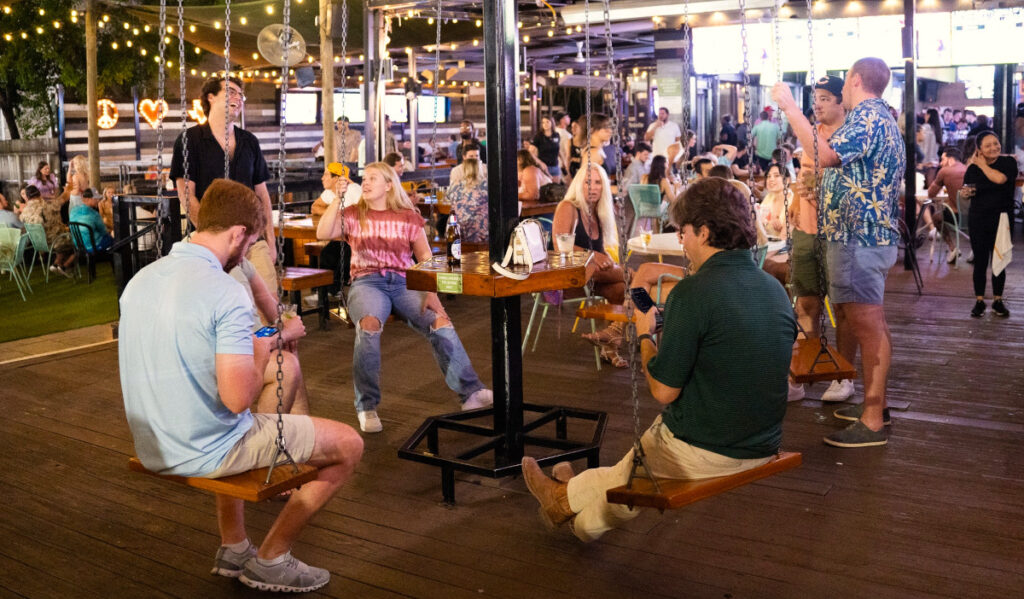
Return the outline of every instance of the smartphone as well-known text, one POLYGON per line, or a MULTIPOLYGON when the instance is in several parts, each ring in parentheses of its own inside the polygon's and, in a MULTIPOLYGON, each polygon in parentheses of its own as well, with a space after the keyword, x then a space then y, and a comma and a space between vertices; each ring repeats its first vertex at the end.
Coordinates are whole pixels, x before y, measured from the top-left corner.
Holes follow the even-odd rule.
POLYGON ((636 288, 631 288, 629 291, 630 296, 637 310, 641 312, 645 313, 655 306, 655 303, 645 288, 636 288))
POLYGON ((278 330, 276 327, 267 326, 257 330, 254 334, 258 337, 269 337, 277 334, 278 330))

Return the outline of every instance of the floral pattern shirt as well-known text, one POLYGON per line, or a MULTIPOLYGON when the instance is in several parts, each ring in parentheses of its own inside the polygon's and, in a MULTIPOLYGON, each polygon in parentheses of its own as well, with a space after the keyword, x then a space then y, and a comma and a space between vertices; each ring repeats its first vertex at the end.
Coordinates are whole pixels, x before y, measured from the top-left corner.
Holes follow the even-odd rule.
POLYGON ((489 220, 487 186, 486 181, 482 181, 474 186, 463 180, 450 187, 447 196, 461 231, 463 242, 474 243, 487 243, 489 234, 489 220))
POLYGON ((829 144, 839 156, 842 164, 837 168, 823 169, 821 188, 822 200, 819 215, 820 230, 828 241, 869 247, 894 245, 899 240, 898 221, 899 194, 906 165, 906 154, 902 136, 884 101, 873 97, 858 104, 848 115, 844 123, 829 139, 829 144))

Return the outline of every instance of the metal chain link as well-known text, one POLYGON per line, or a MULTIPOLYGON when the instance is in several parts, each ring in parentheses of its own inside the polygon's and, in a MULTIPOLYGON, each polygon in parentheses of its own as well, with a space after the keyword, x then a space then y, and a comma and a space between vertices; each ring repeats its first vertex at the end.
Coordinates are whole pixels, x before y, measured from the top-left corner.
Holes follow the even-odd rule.
MULTIPOLYGON (((163 192, 164 188, 163 159, 164 145, 163 114, 158 121, 157 128, 157 145, 156 149, 157 175, 157 192, 158 200, 156 214, 156 226, 155 230, 156 236, 157 257, 163 257, 163 225, 167 211, 163 192)), ((159 16, 160 30, 158 49, 160 63, 158 71, 158 95, 159 101, 165 101, 166 61, 165 55, 167 46, 166 41, 166 0, 160 0, 159 16)), ((156 107, 160 111, 160 104, 156 107)))
MULTIPOLYGON (((739 12, 742 59, 742 79, 744 103, 744 118, 745 130, 744 139, 749 154, 751 146, 751 98, 749 68, 749 48, 747 34, 746 0, 739 0, 739 12)), ((753 165, 756 161, 756 155, 751 155, 751 168, 748 168, 748 178, 747 182, 748 188, 752 191, 754 187, 753 165)), ((752 192, 749 200, 751 217, 755 224, 755 231, 757 215, 756 206, 752 192)), ((758 248, 756 242, 752 250, 756 262, 758 258, 758 248)))
POLYGON ((584 147, 581 151, 581 168, 587 172, 584 180, 586 197, 589 197, 591 188, 589 169, 591 165, 591 137, 593 133, 592 126, 592 73, 590 27, 590 0, 584 0, 585 21, 584 26, 585 82, 585 107, 586 129, 584 137, 584 147))
POLYGON ((231 0, 226 0, 225 5, 225 20, 224 24, 225 30, 224 57, 225 62, 223 87, 225 108, 224 151, 224 179, 230 179, 230 142, 233 123, 228 117, 228 113, 230 108, 229 79, 231 75, 230 46, 231 16, 231 0))
MULTIPOLYGON (((186 83, 185 58, 184 15, 183 0, 178 0, 177 23, 178 31, 179 69, 179 86, 181 118, 181 137, 183 153, 183 161, 185 198, 184 211, 186 216, 185 235, 189 235, 192 225, 189 215, 190 194, 188 190, 189 176, 189 150, 187 141, 188 115, 187 82, 186 83)), ((180 222, 176 225, 180 227, 180 222)))
MULTIPOLYGON (((348 7, 348 0, 342 0, 341 5, 341 63, 341 74, 342 88, 341 115, 335 115, 336 123, 339 116, 347 118, 346 111, 347 81, 346 82, 347 72, 346 65, 347 54, 348 18, 349 20, 348 7)), ((337 161, 342 163, 347 162, 348 150, 347 146, 348 136, 346 130, 346 135, 342 135, 341 146, 341 156, 336 156, 337 161)), ((331 101, 333 104, 333 90, 330 90, 331 94, 331 101)))
MULTIPOLYGON (((819 180, 820 170, 818 129, 816 125, 812 125, 814 173, 813 188, 813 196, 817 210, 817 232, 814 242, 814 249, 816 261, 816 268, 822 305, 819 315, 819 338, 822 349, 827 345, 826 328, 827 321, 826 306, 827 283, 824 263, 824 237, 822 229, 822 211, 821 198, 819 194, 819 180)), ((807 21, 809 56, 809 75, 811 86, 816 82, 814 60, 813 16, 813 0, 806 0, 807 8, 807 21)))
MULTIPOLYGON (((777 0, 771 9, 771 14, 774 36, 775 71, 777 83, 782 83, 784 74, 782 69, 781 56, 782 43, 780 29, 779 16, 781 1, 777 0)), ((783 194, 784 211, 782 216, 784 224, 786 244, 792 247, 792 224, 789 217, 790 199, 791 192, 790 187, 792 181, 780 171, 780 175, 784 181, 783 194)), ((782 147, 786 126, 785 115, 779 110, 780 126, 780 134, 777 138, 777 149, 782 147)), ((787 262, 789 271, 788 286, 792 287, 794 265, 790 248, 787 262)), ((780 164, 780 169, 785 168, 788 173, 789 168, 787 164, 780 164)), ((785 157, 784 150, 781 156, 785 157)), ((766 174, 766 187, 767 185, 767 172, 766 174)))
MULTIPOLYGON (((288 56, 290 48, 292 30, 290 26, 290 0, 284 0, 283 11, 283 46, 282 50, 281 103, 279 131, 278 168, 278 206, 279 222, 276 247, 278 278, 283 274, 284 250, 284 228, 283 223, 285 190, 286 160, 285 144, 287 91, 290 78, 289 74, 288 56)), ((277 435, 276 439, 275 464, 279 455, 283 453, 286 459, 284 463, 295 464, 287 450, 284 434, 283 415, 283 353, 284 349, 283 332, 283 316, 284 308, 278 294, 276 325, 279 333, 276 337, 276 391, 277 435)), ((298 314, 294 318, 302 318, 298 314)))
POLYGON ((689 24, 689 0, 684 1, 684 41, 682 61, 682 71, 683 83, 682 87, 683 101, 682 119, 684 125, 682 150, 684 159, 680 162, 681 166, 680 173, 683 185, 682 190, 686 190, 689 184, 689 173, 690 165, 689 154, 691 109, 690 105, 691 93, 690 83, 691 73, 690 63, 692 36, 692 30, 689 24))
MULTIPOLYGON (((432 153, 431 166, 435 166, 437 153, 436 142, 438 126, 439 75, 440 71, 441 16, 442 0, 437 0, 437 6, 435 18, 435 41, 434 48, 435 60, 433 80, 434 90, 434 114, 430 145, 432 153)), ((431 168, 431 186, 434 190, 435 196, 435 201, 431 208, 431 219, 438 237, 445 233, 438 229, 439 217, 439 208, 436 178, 437 174, 437 168, 431 168)), ((419 76, 414 73, 410 73, 411 76, 419 76)))

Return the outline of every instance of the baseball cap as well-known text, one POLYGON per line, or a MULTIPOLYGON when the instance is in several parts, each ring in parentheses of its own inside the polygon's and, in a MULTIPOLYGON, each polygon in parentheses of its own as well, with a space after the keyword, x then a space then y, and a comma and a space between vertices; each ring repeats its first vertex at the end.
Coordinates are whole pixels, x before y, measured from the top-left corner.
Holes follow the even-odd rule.
POLYGON ((341 163, 336 162, 332 162, 328 164, 327 169, 330 173, 336 176, 342 176, 347 178, 349 175, 349 168, 341 163))
POLYGON ((770 106, 766 106, 763 110, 766 112, 771 113, 775 110, 774 107, 769 105, 770 106))
POLYGON ((839 77, 828 75, 817 80, 814 86, 814 90, 821 89, 829 92, 839 99, 842 97, 842 90, 845 82, 839 77))

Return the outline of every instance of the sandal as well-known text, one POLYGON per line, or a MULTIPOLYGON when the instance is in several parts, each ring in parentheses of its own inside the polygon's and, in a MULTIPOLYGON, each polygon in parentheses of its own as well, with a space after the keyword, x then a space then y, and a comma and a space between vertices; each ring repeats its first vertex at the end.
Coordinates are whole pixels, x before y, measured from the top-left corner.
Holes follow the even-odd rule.
POLYGON ((617 346, 621 344, 623 337, 623 323, 619 322, 613 322, 605 328, 597 332, 581 334, 581 337, 596 346, 600 347, 609 346, 617 346))
POLYGON ((628 361, 618 353, 616 346, 603 346, 600 352, 600 359, 616 368, 627 368, 629 365, 628 361))

